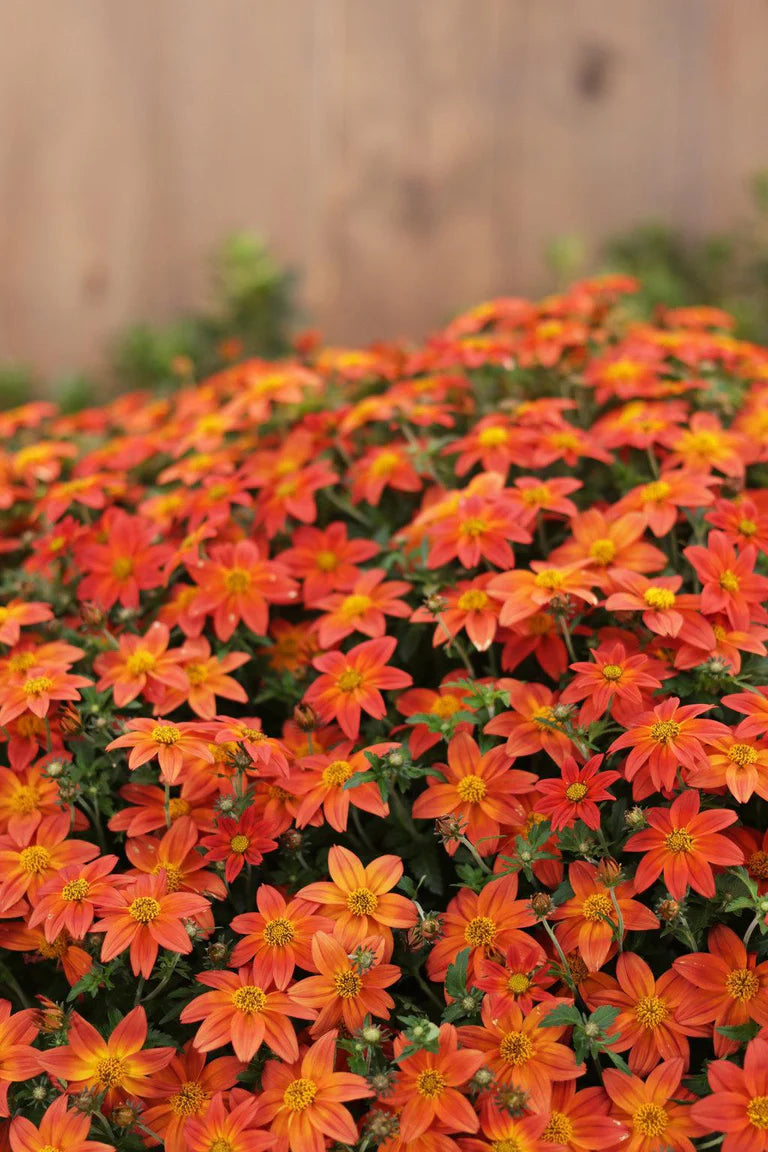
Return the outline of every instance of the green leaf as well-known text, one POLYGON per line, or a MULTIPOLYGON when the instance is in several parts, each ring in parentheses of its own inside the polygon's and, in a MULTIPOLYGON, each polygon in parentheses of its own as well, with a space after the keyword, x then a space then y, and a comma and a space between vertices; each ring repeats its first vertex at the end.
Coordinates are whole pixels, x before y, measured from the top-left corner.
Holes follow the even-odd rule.
POLYGON ((589 1022, 595 1024, 602 1032, 607 1032, 618 1016, 620 1011, 619 1007, 608 1005, 602 1005, 592 1012, 589 1018, 589 1022))
POLYGON ((467 985, 467 974, 468 960, 471 950, 468 948, 461 951, 454 962, 448 968, 445 980, 445 990, 451 998, 458 999, 466 995, 467 985))
POLYGON ((563 1026, 578 1025, 583 1023, 583 1019, 582 1015, 574 1005, 558 1005, 553 1009, 541 1021, 542 1026, 563 1026))
POLYGON ((760 1027, 756 1021, 751 1020, 741 1025, 729 1026, 718 1026, 715 1031, 729 1039, 741 1043, 745 1043, 753 1039, 759 1031, 760 1027))

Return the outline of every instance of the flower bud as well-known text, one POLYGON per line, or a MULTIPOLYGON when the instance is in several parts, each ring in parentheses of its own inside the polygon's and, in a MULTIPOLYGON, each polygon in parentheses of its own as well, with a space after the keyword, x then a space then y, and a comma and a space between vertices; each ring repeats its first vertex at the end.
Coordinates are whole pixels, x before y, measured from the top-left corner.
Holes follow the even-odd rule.
POLYGON ((382 1029, 375 1025, 369 1024, 362 1029, 360 1035, 365 1044, 369 1046, 373 1046, 377 1045, 381 1042, 383 1035, 382 1029))
POLYGON ((621 869, 616 860, 610 857, 605 857, 600 860, 597 869, 597 874, 602 883, 609 887, 614 885, 621 877, 621 869))
POLYGON ((302 702, 295 706, 294 711, 293 718, 296 725, 302 732, 308 733, 316 730, 319 722, 317 714, 311 706, 302 702))
POLYGON ((111 1118, 118 1127, 125 1128, 132 1126, 135 1123, 139 1116, 138 1108, 128 1103, 124 1103, 114 1108, 111 1114, 111 1118))
POLYGON ((625 813, 624 817, 624 821, 626 825, 630 830, 635 831, 639 830, 645 827, 646 821, 643 810, 639 806, 634 806, 625 813))
POLYGON ((658 915, 665 922, 670 923, 677 919, 680 913, 680 907, 679 902, 671 898, 662 901, 658 908, 658 915))
POLYGON ((301 832, 297 829, 291 828, 284 833, 281 838, 283 844, 288 851, 295 852, 299 851, 303 842, 303 837, 301 832))
POLYGON ((544 892, 536 892, 531 899, 531 906, 534 913, 538 918, 543 919, 547 917, 552 910, 553 906, 551 898, 549 894, 544 892))
POLYGON ((227 958, 229 950, 226 944, 222 941, 212 941, 208 947, 207 954, 209 961, 216 966, 224 964, 227 958))

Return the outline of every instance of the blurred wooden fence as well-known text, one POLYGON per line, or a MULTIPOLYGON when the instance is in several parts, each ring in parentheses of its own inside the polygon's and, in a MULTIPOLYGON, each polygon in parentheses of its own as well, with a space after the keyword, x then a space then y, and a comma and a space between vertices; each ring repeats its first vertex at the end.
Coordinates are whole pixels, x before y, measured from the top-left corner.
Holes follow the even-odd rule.
POLYGON ((301 271, 306 312, 336 341, 421 333, 469 302, 502 291, 535 291, 547 285, 542 250, 555 235, 579 232, 590 240, 654 215, 695 231, 728 224, 747 210, 747 176, 768 162, 768 2, 761 0, 4 0, 0 4, 0 358, 21 358, 56 373, 96 362, 106 340, 125 323, 144 318, 166 319, 205 296, 207 256, 223 235, 246 227, 263 233, 279 257, 301 271))

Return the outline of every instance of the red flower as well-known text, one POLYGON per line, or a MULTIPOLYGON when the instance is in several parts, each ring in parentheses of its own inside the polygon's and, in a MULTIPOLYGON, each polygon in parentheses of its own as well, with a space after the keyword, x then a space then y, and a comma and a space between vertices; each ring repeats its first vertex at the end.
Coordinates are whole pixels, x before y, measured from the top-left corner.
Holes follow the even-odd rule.
POLYGON ((316 709, 323 721, 337 720, 345 734, 353 741, 358 736, 362 710, 379 720, 386 715, 386 707, 380 689, 407 688, 413 683, 410 675, 387 664, 397 645, 397 641, 389 636, 360 643, 346 653, 330 652, 315 658, 312 664, 321 674, 305 693, 305 701, 316 709))
POLYGON ((559 780, 547 779, 539 780, 536 786, 538 811, 550 818, 553 831, 572 826, 580 819, 589 827, 596 829, 600 827, 600 812, 596 803, 606 800, 612 801, 616 798, 607 790, 609 785, 621 777, 619 772, 599 772, 604 756, 600 754, 592 757, 581 769, 573 757, 566 758, 561 767, 562 776, 559 780))

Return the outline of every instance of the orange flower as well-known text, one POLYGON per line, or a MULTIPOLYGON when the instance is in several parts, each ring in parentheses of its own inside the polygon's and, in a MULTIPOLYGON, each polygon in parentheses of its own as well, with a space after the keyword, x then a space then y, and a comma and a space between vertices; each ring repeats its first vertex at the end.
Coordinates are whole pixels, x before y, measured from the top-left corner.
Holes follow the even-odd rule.
POLYGON ((333 651, 317 657, 313 660, 313 667, 321 673, 305 693, 304 701, 315 708, 324 723, 336 719, 345 733, 352 741, 358 737, 362 710, 379 720, 386 716, 386 705, 379 689, 409 688, 413 681, 409 674, 386 664, 396 649, 397 641, 390 636, 362 642, 345 653, 333 651))
POLYGON ((733 710, 748 717, 739 724, 739 732, 745 738, 750 738, 768 732, 768 686, 757 686, 756 690, 726 695, 722 697, 722 703, 733 710))
MULTIPOLYGON (((399 696, 396 703, 397 711, 408 718, 421 714, 433 715, 442 718, 448 726, 452 722, 452 717, 459 711, 472 712, 468 702, 469 690, 455 682, 463 678, 463 672, 454 672, 449 674, 436 691, 424 688, 416 688, 410 689, 399 696)), ((430 748, 441 741, 440 732, 433 732, 426 723, 413 723, 408 743, 412 757, 417 760, 430 748)), ((452 727, 454 733, 471 731, 472 725, 471 721, 461 721, 452 727)))
POLYGON ((681 1058, 687 1068, 689 1055, 688 1036, 706 1034, 708 1030, 681 1021, 689 997, 686 982, 671 968, 656 980, 647 963, 633 952, 622 952, 617 959, 616 980, 602 972, 591 976, 583 991, 590 1009, 600 1005, 608 1005, 619 1008, 619 1013, 611 1027, 611 1032, 619 1035, 611 1047, 618 1051, 629 1050, 628 1065, 637 1075, 646 1076, 662 1059, 681 1058))
POLYGON ((527 756, 543 750, 558 764, 562 765, 567 757, 573 755, 576 750, 571 740, 557 725, 554 709, 558 702, 554 693, 544 685, 503 679, 499 681, 497 686, 506 690, 509 696, 510 709, 495 716, 485 725, 484 733, 506 737, 505 751, 509 757, 527 756))
POLYGON ((356 631, 372 638, 381 637, 386 633, 386 616, 404 618, 410 616, 411 610, 406 601, 396 598, 409 592, 412 586, 404 581, 385 581, 386 570, 374 568, 361 573, 349 591, 330 594, 316 601, 312 606, 324 611, 316 623, 320 648, 326 649, 334 646, 356 631))
POLYGON ((31 713, 37 717, 47 717, 52 701, 73 701, 81 699, 79 689, 90 685, 94 682, 87 677, 71 674, 60 667, 52 666, 35 666, 35 662, 28 668, 26 677, 19 683, 6 685, 0 694, 3 701, 0 710, 0 726, 4 726, 24 713, 31 713))
POLYGON ((292 576, 303 580, 303 595, 305 604, 313 608, 318 601, 333 592, 351 588, 360 573, 359 564, 370 559, 380 551, 379 545, 373 541, 362 539, 348 539, 347 526, 344 522, 334 521, 325 528, 301 527, 294 532, 292 538, 293 546, 281 554, 280 560, 286 565, 292 576))
POLYGON ((638 851, 646 853, 637 868, 635 876, 635 891, 642 891, 651 885, 663 871, 665 884, 675 900, 684 900, 689 886, 709 899, 715 896, 715 884, 711 865, 731 866, 743 863, 742 848, 718 832, 738 820, 737 813, 727 809, 709 809, 700 813, 700 797, 698 791, 688 790, 680 794, 669 808, 653 808, 644 813, 650 827, 631 836, 625 845, 624 851, 638 851))
POLYGON ((205 862, 197 849, 199 840, 198 828, 188 816, 181 815, 159 840, 150 836, 140 836, 129 839, 125 845, 125 852, 130 862, 138 872, 153 875, 163 872, 166 878, 168 892, 174 892, 180 890, 204 893, 218 899, 225 899, 227 895, 226 887, 219 876, 205 869, 205 862))
POLYGON ((274 830, 260 815, 256 809, 252 806, 247 808, 238 819, 219 816, 215 831, 201 840, 200 846, 206 850, 205 862, 225 860, 225 878, 228 883, 232 883, 240 873, 247 862, 249 865, 262 863, 264 852, 274 851, 277 847, 277 842, 273 838, 274 830))
POLYGON ((190 1040, 167 1066, 154 1074, 153 1079, 159 1100, 142 1112, 142 1122, 160 1137, 167 1152, 185 1152, 189 1144, 188 1128, 190 1120, 205 1116, 214 1095, 232 1088, 240 1072, 244 1070, 242 1062, 231 1056, 220 1057, 207 1063, 204 1053, 197 1050, 190 1040))
POLYGON ((358 1140, 358 1128, 349 1111, 344 1107, 342 1102, 369 1097, 374 1094, 362 1076, 334 1071, 334 1063, 337 1032, 330 1031, 304 1052, 300 1060, 292 1066, 269 1060, 264 1069, 260 1104, 277 1140, 275 1148, 278 1152, 324 1152, 327 1139, 353 1146, 358 1140))
POLYGON ((37 1034, 36 1012, 31 1008, 12 1014, 12 1007, 10 1001, 0 999, 0 1118, 9 1116, 8 1101, 8 1092, 9 1084, 26 1080, 38 1074, 41 1069, 40 1058, 41 1054, 30 1045, 37 1034))
POLYGON ((549 974, 549 961, 543 949, 533 938, 524 937, 520 934, 521 939, 514 942, 508 947, 502 964, 486 956, 480 956, 475 964, 474 986, 487 993, 496 1016, 504 1015, 514 1003, 518 1004, 524 1013, 529 1012, 535 1002, 552 998, 547 989, 555 983, 555 977, 549 974))
MULTIPOLYGON (((557 907, 553 914, 553 919, 565 921, 557 927, 557 938, 565 952, 577 949, 589 969, 594 971, 602 967, 608 957, 615 939, 618 922, 618 915, 609 888, 601 881, 597 867, 582 861, 574 861, 569 868, 569 881, 575 895, 557 907)), ((624 930, 651 930, 659 926, 659 921, 650 910, 634 899, 635 887, 632 881, 613 886, 612 892, 621 911, 624 930)))
POLYGON ((93 926, 92 931, 105 933, 101 951, 101 960, 107 962, 130 947, 131 968, 134 974, 150 978, 160 946, 184 955, 192 951, 192 942, 182 923, 184 919, 196 917, 208 911, 210 907, 209 901, 198 895, 186 892, 169 892, 164 870, 155 876, 141 875, 131 884, 125 884, 101 895, 99 908, 104 917, 93 926))
POLYGON ((195 601, 195 613, 212 613, 216 636, 223 641, 229 640, 241 619, 252 633, 263 636, 267 633, 269 603, 285 604, 296 600, 299 587, 280 563, 264 558, 258 544, 251 540, 241 540, 234 544, 222 544, 211 547, 209 559, 190 567, 190 573, 201 590, 195 601))
POLYGON ((639 573, 617 568, 611 571, 610 593, 605 602, 605 609, 610 612, 641 611, 643 624, 652 632, 661 636, 678 637, 690 643, 711 643, 715 637, 710 637, 711 627, 700 615, 700 596, 677 594, 683 579, 678 575, 665 577, 661 576, 651 580, 639 573))
POLYGON ((383 952, 382 937, 372 937, 358 945, 350 955, 338 937, 322 932, 314 934, 311 947, 312 961, 311 968, 319 973, 294 983, 289 990, 290 1000, 318 1014, 309 1032, 313 1036, 321 1035, 341 1022, 348 1033, 352 1033, 361 1028, 367 1015, 386 1019, 395 1001, 383 990, 399 980, 400 969, 394 965, 381 963, 383 952))
POLYGON ((570 1152, 594 1152, 611 1148, 623 1148, 629 1133, 620 1120, 610 1116, 611 1102, 602 1088, 594 1087, 577 1091, 573 1080, 553 1084, 550 1115, 542 1135, 545 1148, 551 1152, 551 1144, 561 1144, 570 1152))
POLYGON ((561 779, 544 779, 537 782, 537 810, 550 818, 553 832, 566 827, 572 827, 580 819, 589 827, 596 829, 600 827, 600 812, 596 804, 601 801, 616 799, 607 787, 620 777, 620 773, 611 771, 599 772, 604 756, 600 754, 591 757, 581 769, 572 757, 568 757, 561 767, 561 779))
MULTIPOLYGON (((498 628, 499 604, 486 591, 488 583, 494 578, 493 573, 485 573, 471 580, 459 581, 453 588, 445 589, 441 596, 446 606, 440 610, 433 637, 433 647, 449 643, 464 628, 472 644, 479 651, 486 651, 495 638, 498 628)), ((417 609, 410 618, 413 623, 434 623, 436 613, 426 605, 417 609)))
POLYGON ((679 767, 685 772, 708 764, 705 745, 713 743, 717 738, 728 734, 730 729, 717 721, 696 719, 703 713, 711 709, 712 705, 702 704, 680 706, 679 697, 668 697, 651 710, 639 714, 630 729, 613 741, 608 749, 609 753, 628 747, 632 749, 623 768, 627 780, 632 781, 639 777, 632 791, 636 799, 641 799, 654 791, 670 790, 674 785, 679 767))
POLYGON ((614 567, 626 570, 645 573, 658 571, 666 566, 666 556, 661 550, 641 539, 645 530, 645 519, 638 513, 632 512, 610 516, 592 508, 574 517, 569 526, 573 536, 553 552, 549 558, 555 566, 584 561, 594 570, 593 583, 604 590, 611 588, 612 574, 609 570, 614 567))
MULTIPOLYGON (((614 1105, 613 1117, 621 1122, 630 1132, 630 1140, 620 1145, 623 1152, 696 1152, 690 1137, 700 1134, 701 1128, 694 1122, 691 1107, 679 1101, 683 1091, 680 1084, 685 1063, 679 1058, 670 1058, 653 1070, 645 1081, 615 1069, 607 1069, 603 1074, 604 1086, 614 1105)), ((735 1146, 726 1152, 746 1152, 745 1148, 735 1146)))
POLYGON ((118 707, 122 707, 143 693, 149 694, 153 688, 168 686, 184 692, 188 686, 187 676, 180 666, 180 650, 167 651, 171 633, 165 624, 154 621, 143 637, 126 633, 119 637, 118 650, 99 654, 94 661, 94 667, 100 678, 95 686, 99 692, 112 686, 114 702, 118 707))
POLYGON ((762 605, 768 598, 768 578, 754 572, 758 551, 753 545, 747 545, 738 554, 723 532, 713 531, 709 533, 706 546, 690 546, 683 551, 702 582, 701 605, 704 614, 725 613, 734 629, 747 631, 752 620, 765 622, 766 618, 762 605))
POLYGON ((91 1118, 82 1112, 67 1109, 67 1096, 59 1096, 47 1109, 37 1126, 22 1115, 18 1115, 10 1122, 9 1139, 12 1152, 44 1152, 48 1149, 54 1149, 58 1152, 114 1152, 113 1145, 88 1139, 91 1126, 91 1118))
POLYGON ((154 1074, 171 1062, 175 1054, 172 1046, 143 1049, 147 1036, 147 1021, 144 1007, 138 1006, 128 1013, 115 1027, 108 1040, 104 1040, 92 1025, 77 1013, 73 1013, 67 1045, 40 1052, 40 1063, 48 1074, 66 1082, 68 1093, 74 1094, 88 1088, 105 1093, 104 1108, 109 1112, 123 1098, 133 1096, 141 1098, 157 1094, 157 1088, 153 1080, 154 1074))
MULTIPOLYGON (((415 818, 431 818, 453 814, 461 823, 465 834, 483 856, 497 851, 502 825, 513 823, 521 817, 522 810, 514 795, 528 791, 538 782, 535 774, 512 769, 510 756, 504 747, 496 747, 481 755, 478 745, 467 733, 459 733, 449 741, 447 765, 435 765, 445 776, 444 782, 429 777, 426 790, 413 802, 412 813, 415 818)), ((446 845, 450 855, 454 854, 458 846, 457 840, 446 845)))
POLYGON ((728 1060, 719 1060, 708 1064, 707 1074, 712 1094, 694 1102, 691 1115, 699 1127, 696 1131, 726 1133, 721 1152, 764 1152, 768 1147, 768 1045, 764 1038, 758 1037, 747 1045, 743 1069, 728 1060))
POLYGON ((126 732, 107 745, 106 751, 127 747, 132 748, 127 765, 131 771, 157 756, 162 778, 169 784, 174 784, 178 781, 183 769, 191 760, 198 759, 212 763, 214 758, 197 724, 181 722, 171 724, 160 718, 153 720, 145 718, 138 718, 128 722, 126 732))
POLYGON ((423 1049, 404 1057, 408 1041, 400 1035, 395 1041, 394 1050, 399 1072, 389 1099, 399 1110, 399 1128, 401 1140, 409 1141, 420 1136, 438 1121, 442 1130, 449 1132, 476 1132, 479 1125, 478 1116, 469 1101, 461 1092, 484 1062, 483 1053, 463 1044, 459 1051, 459 1034, 453 1025, 446 1023, 439 1028, 437 1053, 423 1049))
POLYGON ((768 800, 768 743, 749 739, 746 734, 750 726, 745 720, 729 735, 713 741, 708 752, 708 762, 706 766, 700 765, 687 774, 687 783, 692 787, 709 791, 726 787, 739 803, 746 803, 754 793, 768 800))
POLYGON ((267 1132, 256 1126, 262 1123, 259 1102, 252 1096, 248 1096, 227 1107, 224 1093, 218 1092, 213 1098, 203 1117, 194 1116, 188 1120, 185 1130, 183 1148, 198 1152, 263 1152, 274 1145, 274 1138, 267 1132))
POLYGON ((748 439, 736 432, 724 429, 716 416, 711 413, 700 411, 691 415, 686 428, 671 431, 666 441, 672 451, 667 459, 667 465, 672 466, 678 464, 689 471, 710 473, 714 468, 728 476, 739 478, 744 474, 745 464, 749 458, 748 439))
POLYGON ((41 601, 25 601, 14 599, 0 607, 0 642, 10 646, 14 645, 19 641, 21 627, 53 619, 53 611, 48 603, 41 601))
POLYGON ((112 507, 106 511, 88 539, 76 548, 76 556, 81 572, 85 573, 77 588, 77 594, 82 603, 92 601, 107 611, 118 601, 124 608, 135 609, 139 607, 141 593, 161 586, 163 582, 163 567, 171 551, 167 545, 153 543, 157 530, 151 522, 141 517, 131 516, 121 509, 112 507))
POLYGON ((709 931, 707 952, 686 954, 673 960, 673 969, 687 981, 689 994, 687 1001, 683 1002, 679 1015, 687 1023, 698 1025, 713 1022, 715 1027, 714 1040, 715 1052, 719 1057, 738 1051, 738 1044, 720 1033, 719 1028, 741 1026, 753 1019, 763 1027, 768 1026, 768 960, 757 964, 757 954, 748 952, 741 939, 730 928, 718 923, 709 931))
POLYGON ((661 681, 651 674, 652 662, 642 652, 630 656, 621 642, 609 645, 602 645, 591 652, 593 661, 572 663, 569 668, 577 674, 566 686, 560 698, 563 704, 584 700, 579 715, 580 722, 587 726, 614 708, 630 715, 644 709, 650 690, 662 687, 661 681))
POLYGON ((517 511, 503 492, 489 495, 461 495, 454 509, 431 525, 429 531, 431 547, 427 559, 428 568, 438 568, 456 558, 463 568, 470 569, 478 567, 483 559, 494 566, 506 569, 514 567, 514 555, 509 542, 530 543, 530 533, 520 525, 517 511))
POLYGON ((501 954, 513 944, 525 945, 531 939, 519 929, 534 924, 535 918, 528 900, 517 900, 518 882, 517 874, 512 873, 491 881, 484 886, 479 894, 463 887, 449 903, 446 912, 441 918, 442 934, 433 947, 427 959, 427 972, 431 980, 444 980, 448 968, 462 951, 469 948, 468 979, 472 979, 480 959, 490 954, 501 954))
POLYGON ((182 1024, 203 1021, 194 1038, 195 1048, 206 1053, 231 1042, 238 1058, 247 1064, 264 1042, 282 1060, 291 1063, 298 1059, 298 1047, 289 1016, 313 1020, 316 1014, 314 1010, 293 1002, 285 992, 256 984, 253 967, 242 967, 236 972, 222 970, 198 973, 196 979, 213 990, 197 997, 185 1006, 180 1017, 182 1024))
POLYGON ((665 472, 663 477, 630 490, 617 507, 628 510, 635 510, 642 514, 649 529, 658 538, 666 536, 674 530, 681 510, 711 505, 715 499, 709 488, 715 483, 714 478, 707 474, 679 470, 665 472))
POLYGON ((263 986, 273 982, 278 989, 286 989, 296 966, 309 971, 312 965, 311 943, 317 932, 330 932, 333 928, 333 920, 313 914, 313 905, 302 900, 286 901, 277 889, 262 883, 255 892, 258 911, 236 916, 231 923, 232 930, 245 936, 236 943, 230 959, 231 964, 238 966, 253 960, 253 975, 255 982, 263 986))
POLYGON ((46 773, 44 764, 14 770, 0 766, 0 829, 24 840, 29 839, 43 817, 57 814, 60 810, 58 785, 46 773))
POLYGON ((46 939, 52 944, 65 929, 74 939, 82 940, 91 928, 95 915, 95 906, 109 887, 109 875, 119 860, 115 855, 107 855, 86 864, 73 864, 56 871, 56 875, 45 883, 39 893, 28 922, 30 928, 42 924, 46 939))
POLYGON ((403 863, 399 857, 388 855, 379 857, 366 866, 349 850, 340 846, 332 846, 329 852, 328 865, 331 881, 316 882, 305 886, 297 893, 297 897, 311 903, 322 905, 333 918, 350 946, 360 945, 369 935, 380 934, 385 940, 383 959, 387 961, 391 957, 393 946, 392 928, 410 928, 417 922, 417 911, 411 900, 391 892, 403 875, 403 863))
POLYGON ((534 1006, 525 1016, 518 1005, 512 1005, 506 1014, 496 1018, 487 997, 481 1008, 482 1026, 464 1026, 459 1029, 461 1044, 481 1052, 481 1063, 493 1071, 499 1084, 508 1085, 527 1093, 531 1108, 539 1112, 549 1110, 553 1083, 577 1078, 585 1073, 585 1066, 577 1063, 571 1049, 558 1042, 566 1032, 566 1027, 546 1025, 544 1021, 554 1006, 568 1002, 563 1000, 550 1000, 534 1006))
POLYGON ((530 570, 507 571, 493 579, 488 586, 488 593, 503 603, 498 620, 502 626, 511 626, 539 612, 554 601, 563 602, 570 597, 578 599, 589 605, 597 604, 597 598, 591 590, 594 582, 594 574, 585 561, 557 567, 548 561, 532 561, 530 570))
POLYGON ((407 445, 393 442, 386 446, 371 448, 349 469, 347 482, 351 484, 351 495, 354 503, 364 500, 372 506, 377 506, 381 499, 384 489, 388 487, 400 492, 412 493, 419 492, 423 486, 422 481, 409 458, 409 449, 407 445))
POLYGON ((303 757, 299 764, 300 770, 287 778, 285 787, 300 799, 295 818, 296 827, 301 828, 309 824, 319 824, 323 819, 338 832, 346 832, 350 805, 381 817, 388 816, 389 808, 382 800, 378 784, 373 781, 365 781, 350 788, 344 787, 354 774, 368 772, 371 765, 365 753, 381 755, 401 745, 391 742, 375 744, 352 754, 353 742, 347 741, 335 746, 331 752, 303 757))
POLYGON ((69 839, 70 817, 68 811, 43 818, 29 839, 9 834, 0 838, 0 910, 8 909, 26 895, 33 905, 42 887, 56 872, 69 865, 84 864, 98 855, 98 847, 87 842, 69 839))
POLYGON ((225 674, 249 662, 250 656, 245 652, 229 651, 220 658, 212 655, 209 642, 202 637, 187 640, 179 651, 179 658, 182 662, 186 683, 182 688, 166 685, 155 706, 155 714, 174 711, 186 702, 195 714, 205 720, 214 720, 217 711, 216 696, 246 704, 248 697, 245 689, 232 677, 225 674))

